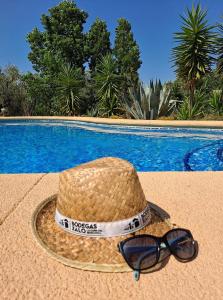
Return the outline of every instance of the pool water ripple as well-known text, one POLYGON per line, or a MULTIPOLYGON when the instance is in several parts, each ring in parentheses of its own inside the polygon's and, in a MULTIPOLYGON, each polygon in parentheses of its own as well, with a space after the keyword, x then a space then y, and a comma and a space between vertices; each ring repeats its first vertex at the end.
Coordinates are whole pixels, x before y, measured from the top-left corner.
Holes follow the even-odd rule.
POLYGON ((204 146, 202 147, 196 148, 191 151, 190 151, 185 155, 184 162, 185 170, 188 171, 198 171, 196 170, 203 171, 219 171, 223 170, 223 141, 220 140, 204 146))
POLYGON ((0 144, 1 148, 0 163, 0 173, 26 173, 57 172, 103 156, 115 156, 126 159, 133 163, 138 171, 201 171, 212 170, 216 171, 223 170, 223 129, 187 128, 176 128, 136 126, 109 125, 70 121, 39 120, 0 120, 0 144))

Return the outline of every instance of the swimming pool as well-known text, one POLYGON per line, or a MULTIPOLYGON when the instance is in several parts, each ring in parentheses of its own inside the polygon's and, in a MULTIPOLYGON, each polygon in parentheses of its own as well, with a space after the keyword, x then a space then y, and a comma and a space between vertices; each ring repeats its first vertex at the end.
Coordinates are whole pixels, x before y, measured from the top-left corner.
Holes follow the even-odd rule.
POLYGON ((215 129, 159 127, 106 125, 73 121, 41 120, 0 120, 0 173, 29 173, 58 172, 91 160, 105 156, 114 156, 129 160, 135 166, 138 171, 204 171, 211 170, 216 171, 223 170, 223 129, 215 129))

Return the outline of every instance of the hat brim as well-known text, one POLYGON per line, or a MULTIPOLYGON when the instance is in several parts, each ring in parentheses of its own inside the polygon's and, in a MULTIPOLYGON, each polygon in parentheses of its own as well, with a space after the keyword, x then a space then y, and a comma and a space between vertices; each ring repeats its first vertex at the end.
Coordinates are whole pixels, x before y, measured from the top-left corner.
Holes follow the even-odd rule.
MULTIPOLYGON (((127 272, 132 271, 126 263, 121 255, 118 251, 117 246, 118 242, 133 235, 131 234, 123 236, 106 238, 90 238, 72 234, 63 230, 56 224, 54 219, 57 195, 53 195, 38 205, 33 214, 32 219, 32 231, 39 245, 53 258, 67 266, 85 270, 107 272, 127 272)), ((150 234, 158 236, 161 236, 174 227, 169 220, 162 216, 162 213, 155 208, 151 208, 151 213, 152 215, 150 224, 135 233, 135 235, 142 234, 150 234)), ((161 264, 160 263, 156 266, 148 271, 151 272, 160 268, 161 264)))

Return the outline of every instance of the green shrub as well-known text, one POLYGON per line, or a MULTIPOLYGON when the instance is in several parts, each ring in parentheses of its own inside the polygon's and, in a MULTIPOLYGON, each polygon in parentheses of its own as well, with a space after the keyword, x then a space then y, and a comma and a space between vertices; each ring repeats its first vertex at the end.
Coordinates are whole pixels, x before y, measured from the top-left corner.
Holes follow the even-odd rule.
POLYGON ((222 90, 213 90, 210 97, 208 102, 210 109, 210 111, 212 114, 219 115, 223 114, 223 95, 222 90))
POLYGON ((199 91, 196 91, 195 94, 194 102, 195 103, 191 104, 190 97, 188 96, 185 97, 182 103, 177 111, 177 119, 180 120, 190 120, 198 118, 202 118, 204 116, 205 98, 203 94, 199 91))

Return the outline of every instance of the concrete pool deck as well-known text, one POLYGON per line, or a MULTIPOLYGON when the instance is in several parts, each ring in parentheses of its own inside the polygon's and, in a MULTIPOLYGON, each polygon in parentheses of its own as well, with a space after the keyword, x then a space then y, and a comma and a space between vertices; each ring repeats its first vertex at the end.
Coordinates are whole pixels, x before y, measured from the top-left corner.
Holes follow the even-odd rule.
POLYGON ((172 222, 191 230, 199 245, 199 254, 196 260, 186 264, 180 263, 171 257, 167 265, 159 271, 151 274, 142 275, 139 282, 135 282, 131 273, 119 274, 90 272, 69 268, 53 260, 38 246, 32 235, 30 220, 34 209, 43 199, 57 192, 58 186, 58 174, 54 173, 48 174, 40 174, 0 175, 0 273, 0 299, 122 299, 223 299, 223 286, 222 282, 223 274, 223 192, 222 188, 223 172, 153 172, 148 173, 138 173, 147 198, 167 212, 170 216, 172 222))

